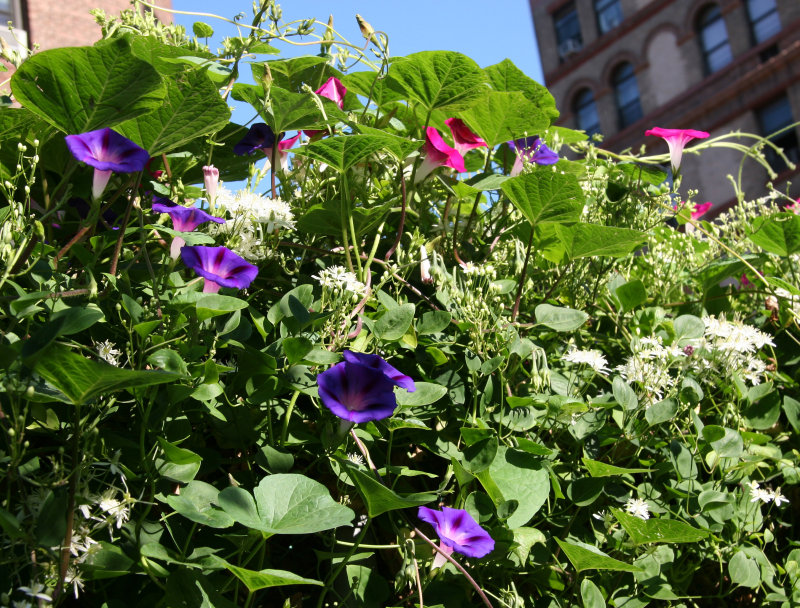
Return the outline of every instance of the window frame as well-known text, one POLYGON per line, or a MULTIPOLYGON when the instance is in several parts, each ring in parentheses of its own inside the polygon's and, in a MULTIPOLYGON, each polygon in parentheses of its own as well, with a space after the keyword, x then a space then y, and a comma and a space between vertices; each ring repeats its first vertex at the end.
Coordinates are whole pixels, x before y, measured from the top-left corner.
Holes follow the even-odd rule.
POLYGON ((604 35, 617 27, 622 21, 624 17, 620 0, 593 0, 593 7, 595 12, 598 30, 599 35, 604 35), (616 22, 606 29, 603 22, 603 17, 613 12, 616 22))
MULTIPOLYGON (((755 113, 760 132, 765 138, 797 122, 792 111, 791 101, 788 96, 784 93, 755 109, 755 113), (776 110, 785 111, 783 116, 775 120, 770 116, 771 122, 767 123, 768 112, 776 110)), ((800 160, 800 144, 796 126, 768 139, 774 144, 782 149, 789 160, 797 164, 800 160)), ((764 154, 769 164, 775 172, 779 174, 788 169, 788 165, 783 160, 771 147, 767 146, 764 150, 764 154)))
POLYGON ((727 30, 727 26, 719 4, 715 3, 708 3, 697 14, 695 22, 696 31, 703 60, 705 75, 713 74, 733 62, 733 55, 727 30), (724 38, 710 47, 707 42, 707 37, 718 26, 724 34, 724 38), (720 56, 720 51, 726 52, 721 64, 715 57, 720 56))
POLYGON ((588 87, 583 87, 573 96, 572 109, 579 129, 584 131, 590 137, 596 133, 600 133, 600 118, 595 98, 592 89, 588 87), (588 126, 582 123, 581 119, 582 111, 590 107, 593 109, 594 118, 594 122, 588 126))
POLYGON ((772 3, 771 8, 756 18, 753 17, 753 12, 751 9, 753 3, 760 0, 745 0, 745 6, 752 43, 757 45, 770 39, 782 30, 782 25, 780 19, 780 15, 775 0, 765 0, 772 3), (762 38, 758 35, 757 30, 759 24, 763 24, 766 20, 772 18, 773 16, 777 22, 778 28, 766 36, 762 38))
POLYGON ((623 130, 636 122, 642 118, 644 114, 641 104, 641 94, 638 86, 638 82, 633 64, 627 61, 623 61, 616 66, 611 75, 611 82, 614 93, 618 121, 619 131, 623 130), (636 93, 635 97, 623 104, 622 93, 625 86, 631 87, 636 93))
POLYGON ((552 14, 552 18, 559 58, 563 61, 571 54, 583 48, 583 38, 580 21, 575 1, 565 4, 552 14))

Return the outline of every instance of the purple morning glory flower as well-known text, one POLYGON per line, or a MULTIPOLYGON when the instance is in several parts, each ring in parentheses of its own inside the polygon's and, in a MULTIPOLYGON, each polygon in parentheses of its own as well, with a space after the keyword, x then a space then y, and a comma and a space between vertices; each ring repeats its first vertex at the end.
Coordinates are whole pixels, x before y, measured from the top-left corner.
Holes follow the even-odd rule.
POLYGON ((276 141, 282 140, 286 133, 281 133, 276 137, 272 129, 264 123, 255 123, 249 128, 248 132, 234 147, 234 154, 239 155, 252 155, 256 150, 271 151, 276 141))
POLYGON ((424 507, 419 507, 418 517, 424 521, 432 525, 440 539, 442 549, 449 553, 454 550, 469 557, 480 558, 490 553, 494 548, 495 543, 491 537, 472 517, 466 510, 445 507, 440 511, 424 507), (444 547, 450 548, 449 552, 444 547))
POLYGON ((482 557, 491 553, 494 548, 494 540, 464 509, 453 509, 444 506, 440 512, 426 507, 420 507, 416 516, 432 525, 442 544, 450 548, 450 551, 457 551, 468 557, 482 557))
POLYGON ((400 372, 379 356, 344 350, 344 360, 317 376, 319 395, 324 405, 337 416, 354 423, 383 419, 392 416, 397 405, 393 387, 398 386, 411 392, 415 390, 414 380, 400 372))
POLYGON ((110 178, 112 172, 128 173, 142 171, 147 163, 150 157, 148 152, 133 142, 109 128, 106 128, 76 135, 66 135, 65 140, 70 151, 76 159, 95 168, 93 184, 93 199, 98 200, 101 196, 110 178))
POLYGON ((217 293, 221 287, 240 289, 247 288, 255 278, 259 269, 225 247, 191 246, 185 246, 179 251, 183 262, 197 274, 205 279, 203 293, 217 293))
MULTIPOLYGON (((159 213, 165 213, 169 215, 172 220, 173 228, 178 231, 185 232, 189 232, 193 231, 200 225, 206 222, 211 221, 220 224, 225 223, 225 219, 212 216, 203 210, 195 207, 186 207, 175 204, 164 198, 158 198, 152 206, 152 210, 159 213)), ((179 256, 181 248, 185 245, 185 240, 180 237, 174 237, 171 247, 170 253, 172 258, 175 259, 179 256)))
POLYGON ((523 162, 534 163, 540 165, 549 165, 554 164, 559 160, 558 154, 550 149, 543 143, 539 137, 527 137, 508 142, 509 147, 517 153, 517 157, 510 173, 512 177, 520 174, 523 167, 523 162))

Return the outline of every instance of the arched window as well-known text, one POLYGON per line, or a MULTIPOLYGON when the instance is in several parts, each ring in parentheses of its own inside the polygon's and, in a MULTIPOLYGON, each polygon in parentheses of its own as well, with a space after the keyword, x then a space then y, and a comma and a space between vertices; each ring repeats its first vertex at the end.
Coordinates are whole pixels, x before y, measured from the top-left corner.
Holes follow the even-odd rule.
POLYGON ((718 4, 709 4, 700 14, 697 21, 697 29, 704 58, 706 73, 710 74, 720 69, 732 61, 732 53, 730 48, 726 26, 718 4))
POLYGON ((573 111, 576 117, 578 128, 584 131, 590 136, 600 131, 599 116, 592 91, 587 88, 583 88, 575 97, 573 103, 573 111))
POLYGON ((640 101, 639 91, 633 67, 630 63, 623 63, 616 68, 612 75, 612 82, 615 94, 620 129, 627 127, 641 118, 643 116, 640 101))
POLYGON ((758 44, 778 33, 781 29, 781 25, 776 5, 775 0, 747 0, 747 10, 750 23, 751 31, 754 42, 758 44))

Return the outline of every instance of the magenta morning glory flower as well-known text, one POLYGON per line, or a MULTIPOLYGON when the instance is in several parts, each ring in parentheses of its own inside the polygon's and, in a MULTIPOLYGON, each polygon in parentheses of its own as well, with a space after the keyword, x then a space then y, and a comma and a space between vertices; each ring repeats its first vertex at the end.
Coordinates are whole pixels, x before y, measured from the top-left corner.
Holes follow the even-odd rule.
MULTIPOLYGON (((279 159, 280 167, 285 172, 288 168, 288 151, 298 140, 300 136, 300 131, 294 137, 280 142, 278 145, 279 159)), ((265 151, 271 160, 272 151, 272 150, 265 151)))
POLYGON ((148 152, 133 142, 109 128, 106 128, 75 135, 68 135, 64 138, 70 151, 76 159, 95 168, 92 191, 94 200, 98 200, 102 195, 109 180, 112 172, 129 173, 143 171, 150 157, 148 152))
MULTIPOLYGON (((344 100, 347 90, 340 80, 334 77, 330 77, 327 82, 314 92, 320 96, 328 99, 334 102, 338 105, 339 109, 343 109, 344 104, 344 100)), ((322 130, 305 130, 304 133, 310 138, 326 132, 322 130)))
MULTIPOLYGON (((495 545, 494 541, 484 528, 479 525, 466 510, 445 507, 440 511, 424 507, 419 507, 418 517, 424 521, 432 525, 440 540, 440 549, 447 554, 456 551, 466 556, 478 558, 483 557, 491 552, 495 545)), ((434 562, 434 568, 441 564, 445 561, 437 554, 437 558, 434 562)))
POLYGON ((694 209, 691 213, 691 219, 698 219, 704 215, 712 206, 712 202, 708 201, 707 202, 699 204, 694 205, 694 209))
POLYGON ((415 389, 414 380, 403 374, 379 356, 345 350, 343 354, 345 360, 333 366, 317 376, 319 395, 322 402, 331 412, 342 419, 355 423, 384 419, 391 416, 396 408, 395 385, 412 393, 415 389))
MULTIPOLYGON (((206 222, 211 221, 220 224, 225 223, 225 219, 212 216, 203 210, 195 207, 186 207, 175 204, 164 198, 159 198, 152 206, 152 210, 159 213, 165 213, 169 215, 172 221, 174 230, 182 232, 189 232, 193 231, 200 225, 206 222)), ((173 259, 177 259, 180 253, 181 248, 185 245, 185 241, 182 237, 175 236, 171 245, 170 254, 173 259)))
POLYGON ((512 177, 518 175, 522 172, 524 162, 533 163, 540 165, 548 165, 555 164, 558 160, 558 154, 546 146, 539 137, 527 137, 508 142, 509 147, 517 153, 517 157, 510 173, 512 177))
POLYGON ((442 138, 439 132, 433 127, 426 127, 426 133, 425 156, 417 172, 414 182, 419 182, 429 175, 431 172, 440 166, 446 166, 454 169, 459 172, 465 172, 464 159, 461 153, 447 145, 442 138))
POLYGON ((205 279, 203 293, 217 293, 221 287, 240 289, 247 288, 255 278, 259 269, 225 247, 185 246, 179 251, 183 262, 197 274, 205 279))
POLYGON ((481 147, 488 147, 485 141, 470 130, 462 120, 457 118, 450 118, 445 120, 445 124, 449 127, 454 140, 455 148, 459 153, 464 154, 471 149, 481 147))
POLYGON ((691 129, 670 129, 655 127, 644 132, 646 136, 658 136, 663 138, 667 142, 670 153, 670 157, 673 173, 678 173, 680 168, 684 147, 693 139, 704 139, 709 137, 709 133, 691 129))

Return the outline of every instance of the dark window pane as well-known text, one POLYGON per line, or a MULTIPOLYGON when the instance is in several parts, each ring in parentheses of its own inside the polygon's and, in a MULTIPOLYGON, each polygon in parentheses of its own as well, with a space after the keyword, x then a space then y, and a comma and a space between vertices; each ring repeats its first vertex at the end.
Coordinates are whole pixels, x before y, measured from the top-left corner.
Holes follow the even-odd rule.
POLYGON ((600 132, 599 117, 592 92, 588 89, 584 89, 576 96, 574 104, 574 111, 578 124, 578 128, 584 131, 589 135, 600 132))
POLYGON ((778 33, 781 29, 780 21, 776 5, 774 0, 748 0, 747 7, 753 39, 756 44, 760 43, 778 33))
POLYGON ((632 64, 626 63, 620 66, 614 73, 612 80, 614 85, 615 95, 617 105, 620 128, 624 128, 640 119, 643 116, 641 107, 638 87, 632 64))
MULTIPOLYGON (((762 136, 771 136, 769 140, 782 149, 791 162, 797 163, 800 159, 800 148, 795 127, 772 135, 795 122, 792 113, 788 97, 783 96, 760 108, 756 112, 762 136)), ((771 167, 778 173, 787 169, 787 165, 779 155, 770 148, 765 148, 765 155, 771 167)))
POLYGON ((569 4, 558 11, 554 16, 554 23, 560 59, 564 59, 578 50, 582 47, 582 37, 577 12, 573 4, 569 4))
POLYGON ((698 31, 707 73, 712 73, 720 69, 732 61, 732 54, 729 44, 727 30, 719 8, 715 3, 708 7, 702 12, 698 21, 698 31))
POLYGON ((595 0, 594 4, 598 22, 598 26, 600 34, 604 34, 614 28, 622 22, 623 18, 622 10, 619 0, 595 0))

